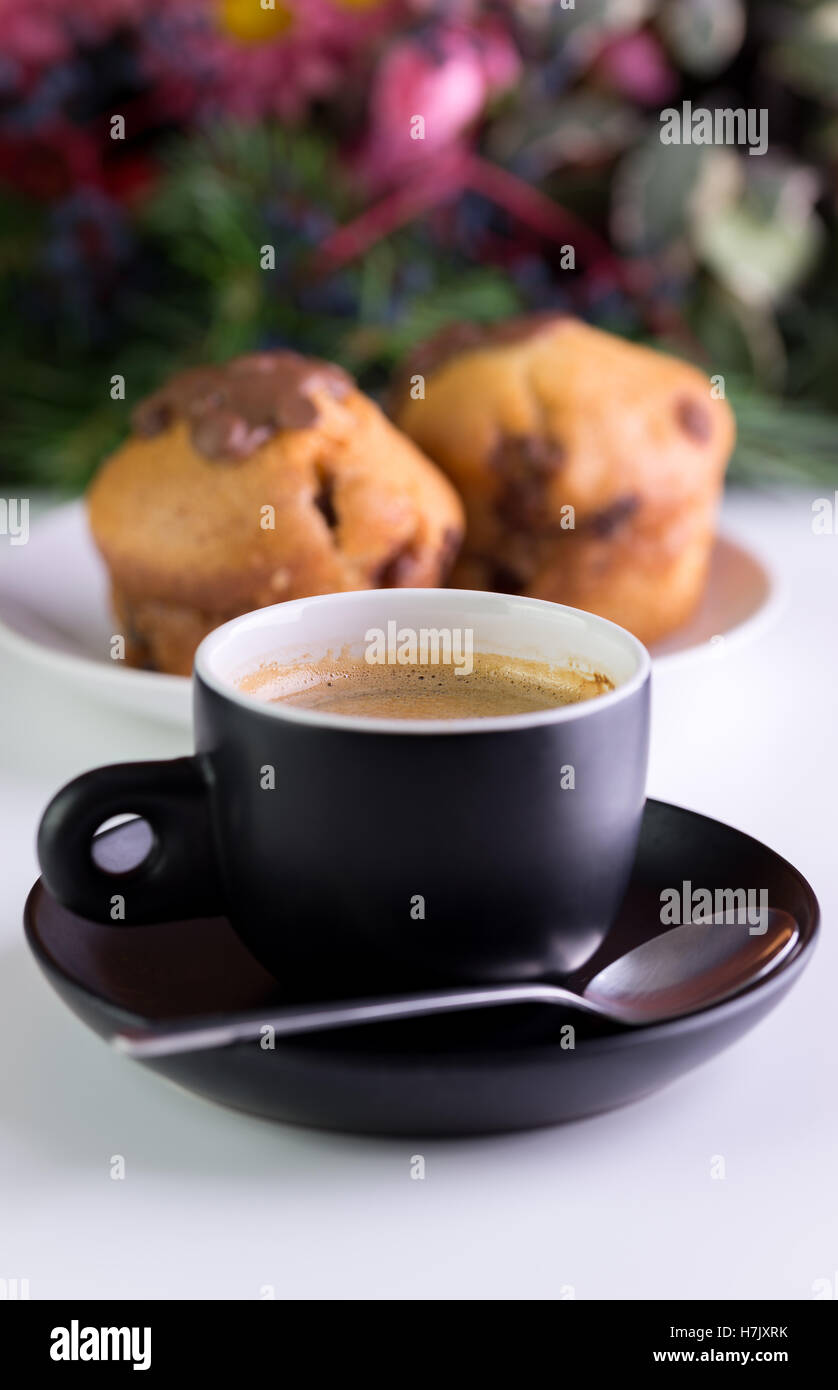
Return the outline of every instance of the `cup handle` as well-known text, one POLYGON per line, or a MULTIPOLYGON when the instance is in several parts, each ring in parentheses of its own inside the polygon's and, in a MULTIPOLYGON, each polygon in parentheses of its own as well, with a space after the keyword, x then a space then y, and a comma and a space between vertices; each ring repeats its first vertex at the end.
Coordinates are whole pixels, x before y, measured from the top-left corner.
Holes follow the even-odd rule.
POLYGON ((130 763, 102 767, 81 775, 62 788, 47 806, 39 826, 37 846, 43 882, 50 893, 68 910, 95 921, 118 926, 143 924, 221 914, 224 908, 217 863, 214 856, 207 773, 199 756, 171 760, 130 763), (121 873, 98 867, 91 851, 95 832, 106 820, 124 813, 139 815, 150 824, 153 845, 142 863, 121 873))

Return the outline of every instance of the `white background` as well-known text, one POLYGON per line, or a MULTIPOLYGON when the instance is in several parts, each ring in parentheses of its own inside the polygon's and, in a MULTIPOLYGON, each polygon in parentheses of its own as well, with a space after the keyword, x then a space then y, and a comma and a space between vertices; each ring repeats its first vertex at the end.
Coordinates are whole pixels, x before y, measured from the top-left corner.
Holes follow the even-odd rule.
POLYGON ((821 899, 825 926, 813 964, 781 1007, 733 1049, 663 1092, 619 1112, 563 1127, 478 1141, 371 1140, 280 1126, 225 1111, 175 1089, 112 1052, 64 1009, 29 956, 20 930, 23 901, 37 873, 33 836, 43 804, 65 780, 95 764, 189 752, 188 735, 92 704, 4 655, 0 694, 0 1073, 0 1279, 28 1279, 31 1297, 258 1298, 265 1285, 278 1297, 371 1299, 559 1298, 572 1286, 577 1298, 811 1298, 816 1281, 830 1279, 838 1296, 838 951, 833 926, 838 900, 836 697, 838 676, 838 536, 813 535, 811 505, 818 488, 796 494, 733 496, 727 503, 726 527, 770 557, 787 591, 787 606, 772 629, 746 645, 722 644, 693 665, 661 672, 655 686, 650 794, 711 814, 760 838, 802 869, 821 899), (426 1159, 426 1180, 411 1181, 409 1159, 419 1151, 426 1159), (113 1154, 126 1157, 125 1181, 108 1176, 113 1154), (711 1179, 712 1156, 725 1158, 726 1179, 711 1179))

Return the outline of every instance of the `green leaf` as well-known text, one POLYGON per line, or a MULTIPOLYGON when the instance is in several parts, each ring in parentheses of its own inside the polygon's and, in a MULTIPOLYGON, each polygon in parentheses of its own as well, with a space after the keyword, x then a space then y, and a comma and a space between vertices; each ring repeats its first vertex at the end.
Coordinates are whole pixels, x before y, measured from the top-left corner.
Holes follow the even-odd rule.
POLYGON ((818 5, 808 14, 800 18, 790 33, 767 54, 766 62, 769 69, 791 87, 805 95, 821 99, 834 106, 838 93, 835 76, 838 71, 838 3, 831 2, 818 5))
POLYGON ((653 255, 684 236, 688 226, 691 198, 711 151, 707 146, 661 144, 659 129, 654 128, 644 142, 621 160, 615 172, 612 188, 611 225, 614 241, 630 255, 653 255))
MULTIPOLYGON (((819 184, 809 171, 801 166, 776 164, 754 172, 748 165, 749 178, 743 182, 741 197, 696 217, 692 237, 700 258, 742 302, 757 307, 778 303, 806 276, 814 264, 823 240, 823 227, 813 211, 819 184)), ((740 167, 744 169, 748 162, 743 160, 740 167)))
POLYGON ((722 71, 732 60, 742 45, 746 28, 746 12, 742 0, 667 0, 660 10, 657 23, 669 49, 681 68, 698 76, 711 77, 722 71))
POLYGON ((407 300, 394 322, 368 322, 344 335, 336 355, 351 370, 361 373, 374 362, 391 370, 407 352, 448 324, 460 320, 488 322, 519 312, 522 306, 519 294, 509 280, 501 273, 487 267, 461 271, 456 277, 446 273, 431 287, 407 300))
POLYGON ((737 444, 728 471, 728 479, 749 484, 764 484, 770 481, 796 485, 820 481, 838 488, 838 416, 811 407, 767 396, 737 383, 729 383, 728 397, 737 420, 737 444))
POLYGON ((705 351, 707 363, 712 363, 712 371, 737 376, 743 382, 752 383, 760 371, 755 360, 753 338, 743 321, 738 301, 709 276, 704 276, 689 313, 690 327, 705 351))
POLYGON ((513 159, 524 161, 528 176, 537 177, 567 164, 590 163, 611 158, 631 145, 643 130, 643 119, 634 107, 616 96, 582 89, 565 95, 560 103, 542 104, 516 112, 494 127, 488 142, 488 152, 503 163, 513 159))

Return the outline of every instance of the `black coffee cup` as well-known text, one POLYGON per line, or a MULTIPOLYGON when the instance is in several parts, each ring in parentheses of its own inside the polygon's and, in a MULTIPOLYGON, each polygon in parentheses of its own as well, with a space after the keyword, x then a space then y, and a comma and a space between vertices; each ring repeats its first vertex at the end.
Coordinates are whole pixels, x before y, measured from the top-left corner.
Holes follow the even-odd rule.
POLYGON ((642 816, 648 745, 650 660, 643 646, 628 632, 594 615, 547 602, 483 592, 399 589, 351 592, 292 601, 236 618, 207 636, 196 654, 194 679, 195 755, 178 760, 107 766, 82 775, 58 792, 43 816, 37 843, 44 883, 69 910, 120 929, 153 922, 226 915, 253 954, 277 976, 288 998, 320 997, 449 982, 524 979, 573 971, 596 950, 616 913, 631 868, 642 816), (267 662, 290 664, 334 651, 360 655, 369 647, 370 633, 447 632, 471 633, 475 649, 604 673, 616 688, 577 703, 521 714, 441 721, 366 718, 262 702, 237 684, 267 662), (93 858, 93 837, 103 822, 124 812, 142 816, 152 828, 152 846, 144 861, 126 874, 110 874, 93 858))

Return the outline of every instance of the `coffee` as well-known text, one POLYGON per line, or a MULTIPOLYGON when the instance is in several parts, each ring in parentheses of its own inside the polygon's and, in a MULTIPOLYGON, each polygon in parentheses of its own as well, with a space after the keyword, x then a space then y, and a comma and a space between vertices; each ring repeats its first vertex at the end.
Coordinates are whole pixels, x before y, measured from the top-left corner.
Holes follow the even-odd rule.
POLYGON ((363 658, 342 654, 286 667, 273 664, 261 668, 241 681, 238 687, 262 700, 325 713, 389 719, 448 719, 477 718, 531 713, 585 700, 615 688, 609 678, 599 673, 489 653, 474 653, 468 671, 452 664, 370 663, 363 658))

